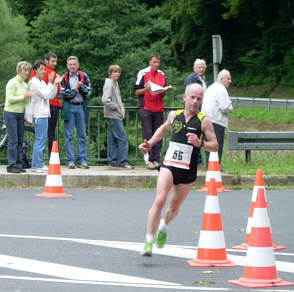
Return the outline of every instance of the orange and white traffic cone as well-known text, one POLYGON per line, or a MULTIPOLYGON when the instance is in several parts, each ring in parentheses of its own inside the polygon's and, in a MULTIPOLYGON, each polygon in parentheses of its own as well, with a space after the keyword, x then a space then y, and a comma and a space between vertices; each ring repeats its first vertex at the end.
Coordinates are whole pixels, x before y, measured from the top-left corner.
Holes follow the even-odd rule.
POLYGON ((216 183, 214 177, 209 182, 205 205, 198 245, 197 256, 194 260, 188 260, 189 265, 192 267, 232 267, 236 265, 233 262, 227 259, 224 235, 222 228, 221 216, 220 211, 219 203, 217 193, 216 183))
POLYGON ((256 204, 254 209, 250 236, 246 259, 246 265, 244 268, 244 276, 236 280, 228 280, 229 283, 250 288, 272 287, 281 286, 287 286, 294 285, 292 282, 286 282, 279 278, 277 274, 274 253, 272 243, 272 237, 270 229, 270 220, 269 220, 267 204, 265 198, 264 189, 260 188, 257 192, 256 204))
POLYGON ((60 164, 57 141, 53 141, 52 151, 51 152, 49 164, 48 173, 46 179, 45 188, 43 193, 41 194, 37 194, 34 196, 52 198, 57 198, 72 197, 72 195, 67 195, 69 194, 64 193, 63 184, 62 180, 60 164))
MULTIPOLYGON (((248 247, 249 240, 251 232, 251 228, 253 213, 256 203, 257 193, 259 189, 263 189, 265 193, 265 190, 263 174, 263 173, 261 169, 257 169, 253 191, 251 205, 248 220, 246 231, 245 240, 245 242, 237 246, 233 246, 232 249, 235 249, 246 250, 248 247)), ((277 246, 277 245, 273 243, 273 247, 275 250, 279 250, 287 248, 284 246, 277 246)), ((265 195, 265 200, 266 198, 266 193, 265 195)))
POLYGON ((203 188, 202 189, 198 189, 197 191, 202 192, 207 192, 208 190, 208 186, 211 179, 214 178, 216 182, 217 192, 226 192, 230 190, 228 190, 223 188, 222 180, 221 176, 220 167, 219 161, 218 152, 210 152, 209 158, 208 167, 206 175, 205 184, 203 188))

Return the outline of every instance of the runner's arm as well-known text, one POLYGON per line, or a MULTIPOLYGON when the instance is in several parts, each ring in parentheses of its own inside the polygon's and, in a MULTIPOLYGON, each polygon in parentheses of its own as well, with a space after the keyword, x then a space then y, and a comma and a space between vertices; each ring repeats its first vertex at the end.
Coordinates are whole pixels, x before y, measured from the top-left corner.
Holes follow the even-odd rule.
POLYGON ((204 134, 206 138, 206 142, 205 140, 204 143, 202 147, 205 151, 212 152, 217 152, 218 150, 218 144, 217 140, 212 123, 211 122, 208 117, 205 117, 202 122, 202 131, 204 134))
POLYGON ((143 143, 138 146, 140 147, 138 147, 143 154, 147 153, 153 146, 163 139, 163 137, 167 134, 170 129, 175 116, 175 111, 171 111, 173 112, 170 112, 166 121, 156 130, 154 134, 148 142, 145 138, 143 143))

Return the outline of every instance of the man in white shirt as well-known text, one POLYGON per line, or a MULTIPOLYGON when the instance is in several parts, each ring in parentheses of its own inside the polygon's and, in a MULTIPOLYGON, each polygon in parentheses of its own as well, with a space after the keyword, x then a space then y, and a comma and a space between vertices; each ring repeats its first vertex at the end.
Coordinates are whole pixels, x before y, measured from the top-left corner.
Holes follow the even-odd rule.
MULTIPOLYGON (((218 154, 219 158, 219 162, 221 163, 222 153, 224 141, 225 128, 229 127, 228 126, 228 113, 232 111, 233 108, 231 100, 228 94, 227 90, 232 82, 230 72, 224 69, 218 73, 218 77, 216 82, 209 86, 204 95, 201 112, 209 117, 213 125, 219 146, 218 154)), ((206 152, 206 163, 208 166, 209 156, 209 152, 206 152)))

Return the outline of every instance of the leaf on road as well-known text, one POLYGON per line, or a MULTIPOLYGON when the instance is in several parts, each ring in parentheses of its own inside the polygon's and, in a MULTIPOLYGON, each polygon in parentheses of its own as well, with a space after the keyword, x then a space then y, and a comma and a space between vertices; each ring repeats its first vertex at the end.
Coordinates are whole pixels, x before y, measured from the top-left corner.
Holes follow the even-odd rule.
POLYGON ((208 285, 211 285, 216 283, 213 281, 193 281, 192 284, 208 285))
POLYGON ((245 232, 246 230, 246 228, 239 228, 238 230, 241 232, 245 232))
POLYGON ((202 271, 203 274, 215 274, 221 272, 218 270, 205 270, 207 271, 202 271))

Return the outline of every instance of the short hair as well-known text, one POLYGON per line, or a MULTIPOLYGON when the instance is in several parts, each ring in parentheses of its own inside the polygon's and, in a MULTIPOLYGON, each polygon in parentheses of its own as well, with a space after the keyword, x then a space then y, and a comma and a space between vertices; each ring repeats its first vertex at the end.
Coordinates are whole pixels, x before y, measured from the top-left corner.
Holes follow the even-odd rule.
POLYGON ((76 60, 79 64, 79 60, 78 57, 74 56, 69 56, 67 59, 67 63, 71 60, 76 60))
POLYGON ((149 62, 150 61, 154 58, 156 58, 160 60, 160 55, 159 54, 155 52, 156 53, 152 53, 149 58, 149 62))
POLYGON ((57 55, 55 53, 49 52, 45 54, 44 59, 44 60, 48 60, 48 61, 52 58, 57 58, 57 55))
POLYGON ((197 65, 204 64, 206 67, 206 63, 204 59, 199 59, 197 58, 194 63, 194 67, 197 65))
POLYGON ((225 69, 221 70, 218 74, 217 81, 220 82, 226 75, 230 75, 230 72, 228 70, 225 69))
POLYGON ((119 65, 111 65, 108 70, 108 72, 110 77, 113 72, 118 72, 116 71, 121 72, 121 69, 119 65))
POLYGON ((35 60, 35 61, 32 67, 33 70, 37 70, 41 65, 44 65, 45 67, 45 62, 43 60, 39 59, 35 60))
POLYGON ((18 73, 20 72, 24 69, 29 69, 29 71, 32 67, 31 64, 26 61, 22 61, 18 63, 17 62, 16 71, 18 73))

